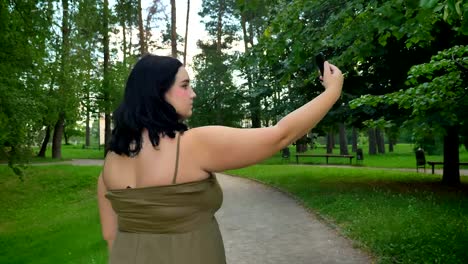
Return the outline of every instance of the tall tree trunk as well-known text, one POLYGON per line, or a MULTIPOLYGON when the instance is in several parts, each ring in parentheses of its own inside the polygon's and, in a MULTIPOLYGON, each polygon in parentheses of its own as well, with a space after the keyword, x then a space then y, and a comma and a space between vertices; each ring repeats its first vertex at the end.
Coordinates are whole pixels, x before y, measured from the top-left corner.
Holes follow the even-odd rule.
POLYGON ((89 86, 87 86, 86 103, 86 119, 85 124, 86 122, 85 139, 85 146, 88 147, 90 146, 90 139, 91 135, 90 122, 91 111, 90 98, 90 93, 89 86))
POLYGON ((385 137, 386 135, 384 130, 380 129, 379 130, 380 138, 379 143, 381 151, 378 153, 385 154, 385 137))
POLYGON ((140 56, 141 56, 147 53, 147 49, 146 44, 145 35, 143 23, 142 13, 142 9, 141 0, 138 0, 138 20, 139 36, 140 52, 140 56))
POLYGON ((53 137, 52 144, 52 158, 57 159, 62 159, 61 150, 62 137, 64 130, 64 126, 65 114, 63 111, 59 113, 59 117, 54 127, 53 137))
POLYGON ((444 161, 442 181, 445 184, 452 185, 456 185, 460 184, 460 177, 459 164, 458 166, 459 160, 459 142, 458 127, 453 126, 446 129, 446 134, 444 137, 444 161))
MULTIPOLYGON (((85 132, 85 146, 88 147, 90 146, 91 130, 90 125, 91 127, 90 121, 91 123, 91 103, 90 84, 87 84, 86 87, 86 101, 85 105, 86 109, 85 132)), ((91 78, 91 68, 90 68, 87 75, 90 80, 91 78)))
POLYGON ((388 143, 389 141, 388 148, 388 149, 390 153, 394 152, 394 147, 396 144, 398 140, 399 132, 399 128, 397 127, 392 127, 385 130, 385 131, 388 138, 388 143))
POLYGON ((369 128, 368 130, 368 134, 369 140, 368 138, 369 150, 369 155, 375 155, 377 154, 376 141, 376 136, 375 129, 373 128, 369 128))
POLYGON ((64 127, 64 135, 63 133, 64 137, 65 145, 70 145, 69 141, 69 137, 66 131, 66 127, 64 127))
POLYGON ((66 126, 64 126, 64 130, 63 134, 65 143, 65 145, 70 145, 69 140, 69 138, 68 134, 66 130, 66 126))
POLYGON ((247 34, 246 23, 246 18, 244 13, 241 13, 241 25, 243 33, 244 49, 246 54, 248 50, 248 45, 249 39, 247 34))
POLYGON ((249 41, 252 48, 254 45, 253 41, 254 39, 253 23, 250 20, 249 25, 249 41))
MULTIPOLYGON (((257 128, 261 127, 260 107, 260 103, 257 97, 250 97, 249 102, 249 107, 250 115, 252 123, 252 128, 257 128)), ((248 45, 250 41, 251 37, 250 38, 247 34, 246 22, 246 18, 244 13, 242 13, 241 16, 241 25, 243 33, 243 37, 245 53, 247 53, 249 48, 248 45)), ((247 74, 247 83, 249 92, 253 94, 255 92, 254 89, 251 73, 251 71, 247 69, 246 76, 247 74)))
POLYGON ((122 46, 123 52, 123 63, 126 67, 127 65, 127 56, 128 58, 127 49, 126 31, 126 23, 124 19, 122 18, 121 24, 122 30, 122 42, 123 48, 122 46))
POLYGON ((105 138, 105 145, 104 152, 105 150, 104 156, 106 156, 106 155, 109 150, 109 145, 111 137, 111 114, 109 109, 107 110, 110 112, 106 112, 105 115, 105 138))
POLYGON ((331 131, 330 143, 331 141, 331 149, 333 150, 335 147, 336 142, 335 137, 336 132, 335 131, 333 128, 331 131))
POLYGON ((133 52, 133 29, 130 25, 129 30, 129 37, 128 52, 129 56, 134 57, 132 56, 133 52))
POLYGON ((172 57, 177 58, 177 41, 176 22, 176 4, 175 0, 171 0, 171 45, 172 57))
POLYGON ((69 16, 69 5, 68 0, 62 0, 62 41, 61 60, 60 69, 61 67, 59 82, 60 87, 58 92, 60 96, 64 96, 64 100, 60 103, 62 104, 58 119, 54 127, 54 130, 52 144, 52 158, 57 159, 62 159, 61 150, 61 146, 62 138, 64 130, 65 114, 65 110, 64 110, 67 106, 67 101, 65 93, 65 90, 69 88, 67 84, 68 65, 69 53, 69 37, 70 33, 69 16))
MULTIPOLYGON (((249 105, 252 123, 252 127, 254 128, 258 128, 261 127, 261 114, 260 108, 261 110, 260 103, 258 97, 254 97, 249 100, 250 101, 250 105, 249 105)), ((251 90, 254 89, 252 86, 251 90)))
POLYGON ((378 153, 383 154, 385 154, 385 150, 384 137, 382 133, 382 130, 378 128, 375 129, 376 141, 378 153))
POLYGON ((303 153, 307 151, 307 135, 304 135, 304 136, 297 140, 296 143, 296 152, 299 153, 303 153))
MULTIPOLYGON (((220 0, 219 5, 219 7, 217 17, 217 34, 216 32, 217 38, 216 49, 217 55, 221 57, 222 53, 222 42, 221 44, 222 38, 222 29, 223 31, 222 24, 222 17, 223 19, 225 9, 224 4, 224 0, 220 0)), ((221 114, 222 112, 222 104, 219 99, 217 94, 216 97, 215 103, 216 109, 216 118, 218 122, 218 124, 222 124, 223 122, 223 118, 221 114)))
MULTIPOLYGON (((110 142, 111 132, 111 114, 110 116, 111 108, 110 90, 109 69, 109 56, 110 58, 109 49, 109 30, 108 26, 109 22, 109 4, 108 0, 104 0, 103 25, 104 25, 103 32, 103 51, 104 55, 103 64, 103 86, 104 96, 105 118, 105 128, 104 141, 105 139, 104 157, 107 153, 108 149, 108 143, 110 142)), ((142 1, 139 1, 140 6, 142 1)))
MULTIPOLYGON (((45 154, 47 149, 47 146, 50 140, 51 132, 51 125, 47 123, 45 136, 41 145, 41 147, 37 155, 37 157, 41 157, 45 158, 45 154)), ((51 96, 53 95, 53 88, 55 84, 55 81, 56 77, 54 76, 52 76, 49 90, 48 95, 51 96)), ((49 4, 49 8, 52 9, 52 6, 51 8, 52 3, 50 1, 49 4)))
POLYGON ((333 153, 334 143, 334 133, 333 129, 330 129, 328 133, 327 134, 327 154, 331 154, 333 153))
POLYGON ((358 135, 357 130, 354 126, 353 128, 352 131, 352 152, 357 152, 357 147, 358 135))
POLYGON ((392 153, 394 152, 394 140, 390 138, 389 139, 389 152, 392 153))
POLYGON ((47 146, 50 140, 50 125, 47 125, 45 133, 45 136, 41 145, 41 147, 37 155, 37 157, 40 157, 45 158, 45 154, 46 152, 47 146))
MULTIPOLYGON (((257 95, 252 98, 252 111, 253 111, 252 115, 252 119, 253 127, 255 128, 260 127, 261 113, 261 108, 260 97, 257 95)), ((254 36, 253 25, 252 21, 249 21, 249 35, 248 33, 249 38, 249 42, 252 48, 254 46, 253 39, 254 41, 254 36)), ((252 69, 253 75, 254 75, 251 81, 252 88, 255 85, 252 80, 257 80, 259 79, 256 73, 257 71, 254 69, 252 69)))
POLYGON ((185 32, 184 45, 184 56, 183 61, 184 65, 186 65, 187 51, 188 28, 189 22, 190 3, 190 0, 187 0, 187 7, 186 24, 185 32))
POLYGON ((216 114, 216 120, 218 125, 222 125, 223 123, 222 112, 221 107, 221 103, 218 101, 220 100, 216 94, 216 99, 214 101, 215 108, 216 114))
POLYGON ((90 114, 91 113, 87 112, 86 121, 85 139, 85 145, 86 147, 90 147, 91 143, 90 139, 91 137, 90 119, 90 114))
POLYGON ((221 44, 222 38, 222 19, 224 14, 225 8, 225 0, 219 0, 219 7, 217 21, 217 51, 220 55, 221 51, 222 43, 221 44))
POLYGON ((340 154, 343 155, 347 155, 349 154, 348 150, 348 146, 347 141, 345 124, 344 123, 340 123, 339 125, 339 129, 340 147, 340 154))

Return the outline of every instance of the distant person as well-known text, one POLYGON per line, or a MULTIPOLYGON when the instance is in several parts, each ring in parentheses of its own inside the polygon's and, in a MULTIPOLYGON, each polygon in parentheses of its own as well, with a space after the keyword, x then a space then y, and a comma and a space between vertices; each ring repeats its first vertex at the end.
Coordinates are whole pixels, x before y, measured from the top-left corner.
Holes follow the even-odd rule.
POLYGON ((337 66, 324 62, 325 71, 322 79, 325 91, 314 99, 283 118, 274 126, 264 128, 242 129, 220 126, 207 126, 188 129, 183 121, 191 116, 193 103, 196 95, 191 86, 187 71, 177 59, 162 56, 146 55, 137 62, 128 77, 123 101, 113 114, 114 126, 110 147, 102 172, 98 180, 98 198, 103 237, 108 243, 111 264, 126 263, 217 264, 226 263, 223 241, 214 214, 221 207, 223 195, 214 173, 249 166, 270 157, 307 133, 322 119, 340 96, 344 77, 337 66))

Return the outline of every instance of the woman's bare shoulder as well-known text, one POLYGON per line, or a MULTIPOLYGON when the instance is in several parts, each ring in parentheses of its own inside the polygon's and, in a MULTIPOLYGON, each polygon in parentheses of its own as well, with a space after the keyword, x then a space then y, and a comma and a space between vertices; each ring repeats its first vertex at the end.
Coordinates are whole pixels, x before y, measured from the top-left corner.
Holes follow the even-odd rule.
POLYGON ((120 155, 112 151, 109 151, 106 155, 105 159, 104 160, 104 164, 111 163, 127 160, 131 157, 129 157, 125 155, 120 155))
POLYGON ((255 163, 269 157, 281 149, 282 141, 282 132, 275 127, 257 128, 236 128, 221 126, 207 126, 190 129, 187 134, 188 144, 197 155, 193 157, 203 170, 216 172, 244 167, 255 163))
POLYGON ((130 164, 131 165, 133 158, 129 157, 125 155, 120 155, 114 152, 109 151, 106 155, 104 162, 103 169, 103 174, 113 174, 118 171, 123 169, 124 168, 128 168, 130 164))

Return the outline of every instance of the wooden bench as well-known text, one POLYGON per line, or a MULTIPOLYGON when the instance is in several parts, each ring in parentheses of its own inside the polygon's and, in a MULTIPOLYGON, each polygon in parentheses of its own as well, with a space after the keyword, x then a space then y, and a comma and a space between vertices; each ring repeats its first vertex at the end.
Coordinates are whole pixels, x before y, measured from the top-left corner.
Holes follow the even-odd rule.
POLYGON ((296 154, 296 162, 298 165, 299 161, 299 157, 325 157, 326 159, 326 161, 327 165, 330 157, 335 158, 349 158, 350 164, 352 164, 352 160, 354 157, 354 155, 344 155, 326 154, 296 154))
MULTIPOLYGON (((432 174, 436 173, 434 171, 435 164, 436 165, 443 165, 444 163, 445 162, 435 161, 429 161, 427 162, 430 166, 431 164, 432 170, 432 174)), ((468 165, 468 162, 459 162, 458 165, 468 165)))

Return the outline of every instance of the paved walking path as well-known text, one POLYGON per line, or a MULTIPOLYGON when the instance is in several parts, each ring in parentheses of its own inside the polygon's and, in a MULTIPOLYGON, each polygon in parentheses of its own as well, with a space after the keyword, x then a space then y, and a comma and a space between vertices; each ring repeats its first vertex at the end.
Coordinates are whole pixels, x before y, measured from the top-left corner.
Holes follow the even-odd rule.
POLYGON ((275 189, 251 180, 220 174, 216 175, 222 187, 224 195, 223 205, 217 216, 221 229, 226 250, 227 263, 246 264, 300 264, 323 263, 371 263, 370 257, 366 254, 353 248, 352 242, 340 236, 337 232, 318 220, 315 216, 307 211, 293 199, 281 192, 275 189))

